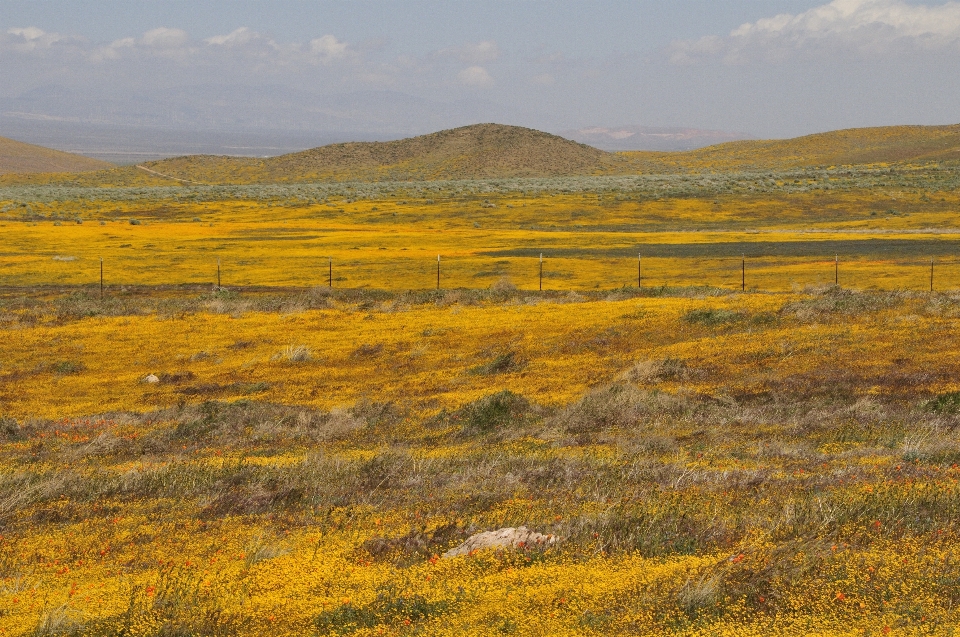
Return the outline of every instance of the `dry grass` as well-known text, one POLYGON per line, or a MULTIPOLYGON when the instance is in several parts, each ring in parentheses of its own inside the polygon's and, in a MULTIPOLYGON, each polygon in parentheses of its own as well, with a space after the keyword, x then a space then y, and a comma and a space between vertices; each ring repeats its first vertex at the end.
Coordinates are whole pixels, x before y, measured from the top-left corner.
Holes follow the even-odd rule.
MULTIPOLYGON (((286 328, 283 336, 323 354, 295 365, 279 360, 264 396, 303 396, 293 383, 316 384, 321 356, 389 385, 388 369, 397 366, 400 393, 368 392, 373 398, 323 407, 296 400, 209 399, 193 394, 159 411, 122 411, 85 417, 5 418, 0 429, 1 627, 13 634, 279 634, 330 633, 529 634, 806 634, 811 624, 827 635, 850 629, 942 632, 955 623, 960 569, 952 555, 960 512, 960 403, 946 368, 923 371, 925 358, 956 349, 946 299, 898 293, 852 294, 827 288, 813 296, 627 299, 530 304, 510 289, 449 306, 436 294, 400 313, 390 295, 336 321, 340 344, 321 349, 286 328), (375 338, 353 329, 386 319, 408 321, 411 311, 429 311, 432 329, 416 333, 453 353, 457 329, 484 324, 501 331, 499 349, 480 349, 452 371, 421 351, 425 366, 451 384, 409 401, 409 392, 424 390, 395 348, 412 334, 387 328, 375 338), (520 525, 562 538, 556 547, 445 560, 436 557, 477 531, 520 525), (563 401, 555 396, 588 368, 580 357, 561 369, 565 357, 609 356, 610 366, 563 401), (539 330, 537 348, 502 333, 509 312, 521 312, 517 325, 539 330), (914 359, 887 365, 903 349, 914 359), (519 369, 496 362, 524 360, 519 369), (531 313, 556 310, 533 322, 531 313), (557 320, 576 316, 577 327, 557 320), (940 334, 932 349, 927 332, 940 334)), ((260 334, 269 318, 300 322, 310 310, 284 316, 278 299, 231 298, 217 315, 200 303, 155 323, 194 334, 207 321, 229 323, 228 348, 202 336, 159 385, 173 392, 224 380, 231 356, 278 350, 251 337, 229 310, 229 303, 264 304, 253 325, 260 334)), ((44 327, 50 313, 77 338, 97 319, 66 310, 68 302, 36 300, 19 310, 37 318, 13 328, 21 336, 44 327)), ((147 302, 127 307, 124 320, 154 321, 147 302)), ((333 294, 324 301, 362 305, 364 299, 333 294)), ((88 367, 57 382, 76 382, 98 371, 88 367)), ((5 393, 19 381, 6 375, 0 383, 5 393)))

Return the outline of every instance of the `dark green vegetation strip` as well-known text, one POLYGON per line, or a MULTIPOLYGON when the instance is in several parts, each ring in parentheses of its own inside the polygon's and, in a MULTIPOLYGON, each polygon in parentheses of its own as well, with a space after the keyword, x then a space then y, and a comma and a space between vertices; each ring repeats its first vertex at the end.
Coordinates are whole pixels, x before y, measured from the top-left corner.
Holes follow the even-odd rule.
POLYGON ((960 186, 960 167, 952 163, 932 163, 917 167, 903 166, 888 168, 863 167, 805 168, 781 171, 757 170, 695 174, 646 174, 632 175, 420 181, 359 181, 245 185, 111 186, 84 186, 78 181, 69 181, 54 185, 0 185, 0 203, 0 212, 18 216, 31 214, 29 202, 96 201, 119 201, 187 203, 240 200, 302 205, 321 203, 341 204, 364 199, 415 199, 418 204, 425 198, 476 200, 498 195, 540 196, 546 194, 596 193, 649 198, 682 198, 725 195, 824 193, 835 191, 863 191, 880 188, 925 190, 932 194, 954 191, 960 186))
POLYGON ((638 254, 648 257, 671 257, 694 258, 738 257, 742 255, 749 257, 833 257, 837 255, 876 257, 887 257, 954 256, 960 254, 960 241, 949 239, 865 239, 853 240, 726 242, 713 243, 641 244, 631 247, 603 248, 552 248, 548 247, 522 248, 481 252, 482 256, 499 257, 538 257, 542 252, 545 257, 564 258, 636 258, 638 254))
POLYGON ((308 240, 312 240, 320 238, 320 235, 302 235, 280 236, 253 236, 243 235, 245 236, 231 237, 218 237, 217 241, 238 241, 242 242, 253 241, 285 241, 308 240))

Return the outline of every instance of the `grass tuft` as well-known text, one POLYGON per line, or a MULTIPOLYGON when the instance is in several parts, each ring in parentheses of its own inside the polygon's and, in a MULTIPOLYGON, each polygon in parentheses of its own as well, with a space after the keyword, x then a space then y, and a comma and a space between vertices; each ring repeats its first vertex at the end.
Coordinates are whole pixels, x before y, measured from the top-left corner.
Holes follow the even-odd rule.
POLYGON ((491 361, 473 368, 469 371, 473 374, 488 376, 518 371, 524 367, 524 363, 515 352, 509 351, 498 355, 491 361))
POLYGON ((522 430, 533 421, 537 420, 537 411, 527 399, 508 390, 504 390, 477 400, 462 407, 450 415, 450 421, 460 425, 461 436, 473 436, 522 430))
POLYGON ((274 358, 289 362, 297 363, 313 361, 313 355, 311 349, 305 345, 288 345, 278 352, 274 358))

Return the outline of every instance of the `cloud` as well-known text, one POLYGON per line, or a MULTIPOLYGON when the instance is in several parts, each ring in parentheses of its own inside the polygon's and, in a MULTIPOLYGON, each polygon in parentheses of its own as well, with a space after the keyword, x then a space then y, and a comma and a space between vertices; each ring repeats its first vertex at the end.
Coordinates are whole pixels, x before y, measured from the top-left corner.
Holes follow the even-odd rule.
POLYGON ((140 43, 144 46, 159 49, 164 49, 179 48, 188 43, 190 38, 186 31, 179 29, 174 29, 162 27, 150 30, 143 34, 140 43))
POLYGON ((261 36, 247 27, 241 27, 228 34, 215 36, 206 39, 205 42, 210 45, 223 46, 230 47, 248 44, 250 42, 260 38, 261 36))
POLYGON ((313 55, 323 64, 329 64, 338 59, 346 57, 348 52, 348 45, 332 35, 325 35, 321 37, 311 40, 309 44, 309 51, 313 55))
POLYGON ((0 38, 0 44, 5 44, 10 48, 17 51, 26 52, 48 49, 53 45, 67 39, 60 35, 55 33, 48 33, 36 27, 27 27, 25 28, 11 28, 7 30, 6 37, 0 38))
POLYGON ((756 59, 783 59, 799 52, 831 54, 839 50, 869 57, 905 49, 932 50, 957 47, 960 42, 960 2, 950 2, 940 5, 915 5, 899 0, 836 0, 799 14, 782 14, 741 25, 726 37, 710 36, 698 39, 674 42, 669 48, 670 60, 676 64, 689 64, 712 59, 721 59, 728 63, 741 63, 756 59))
POLYGON ((494 80, 486 69, 481 66, 475 65, 464 69, 458 73, 457 77, 460 83, 467 86, 482 88, 494 85, 494 80))
POLYGON ((38 41, 48 35, 42 30, 36 27, 29 27, 25 28, 12 28, 7 30, 9 34, 21 37, 25 41, 38 41))
POLYGON ((93 44, 81 38, 48 33, 34 26, 10 29, 0 33, 0 50, 20 54, 20 65, 43 60, 58 60, 61 69, 69 68, 80 74, 85 64, 125 64, 135 73, 134 68, 154 61, 176 63, 181 70, 186 64, 198 69, 220 68, 224 72, 241 72, 255 63, 258 73, 282 73, 307 66, 326 67, 338 62, 357 58, 349 44, 328 33, 303 43, 279 43, 248 27, 242 27, 225 34, 215 35, 198 42, 182 29, 160 27, 149 30, 139 36, 120 38, 108 44, 93 44))

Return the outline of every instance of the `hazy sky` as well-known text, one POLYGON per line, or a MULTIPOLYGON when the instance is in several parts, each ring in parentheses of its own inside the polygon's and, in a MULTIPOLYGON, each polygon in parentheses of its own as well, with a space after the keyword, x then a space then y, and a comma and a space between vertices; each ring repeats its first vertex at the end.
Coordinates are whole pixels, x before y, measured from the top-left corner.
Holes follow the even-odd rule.
POLYGON ((679 126, 736 131, 779 137, 845 127, 906 123, 960 123, 960 2, 885 0, 593 0, 444 0, 230 0, 0 0, 0 109, 10 116, 182 128, 339 130, 416 132, 477 121, 498 121, 554 130, 599 125, 679 126))

